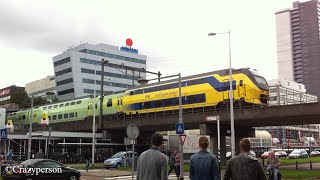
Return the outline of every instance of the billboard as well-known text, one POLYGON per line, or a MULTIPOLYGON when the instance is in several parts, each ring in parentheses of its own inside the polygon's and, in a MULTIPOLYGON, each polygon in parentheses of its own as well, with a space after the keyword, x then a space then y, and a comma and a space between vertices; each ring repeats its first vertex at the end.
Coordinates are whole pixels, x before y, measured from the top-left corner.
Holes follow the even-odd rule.
POLYGON ((6 113, 6 109, 4 108, 0 108, 0 128, 4 128, 5 127, 6 113))
MULTIPOLYGON (((198 135, 187 135, 183 146, 183 152, 189 154, 193 154, 199 152, 199 138, 202 136, 198 135)), ((178 149, 179 147, 180 140, 179 135, 169 135, 168 145, 170 150, 173 149, 178 149)), ((205 136, 209 139, 209 145, 208 150, 211 154, 210 149, 210 138, 209 136, 205 136)))

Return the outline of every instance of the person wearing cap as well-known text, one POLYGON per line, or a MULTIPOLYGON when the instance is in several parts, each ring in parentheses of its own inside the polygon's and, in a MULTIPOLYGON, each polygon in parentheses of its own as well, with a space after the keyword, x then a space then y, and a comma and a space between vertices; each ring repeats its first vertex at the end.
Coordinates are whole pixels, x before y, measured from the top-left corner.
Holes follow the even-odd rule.
POLYGON ((199 143, 200 151, 197 153, 191 156, 190 161, 190 180, 220 180, 220 175, 218 169, 218 167, 217 158, 213 155, 208 152, 207 149, 209 145, 209 141, 207 137, 203 136, 199 138, 199 143))

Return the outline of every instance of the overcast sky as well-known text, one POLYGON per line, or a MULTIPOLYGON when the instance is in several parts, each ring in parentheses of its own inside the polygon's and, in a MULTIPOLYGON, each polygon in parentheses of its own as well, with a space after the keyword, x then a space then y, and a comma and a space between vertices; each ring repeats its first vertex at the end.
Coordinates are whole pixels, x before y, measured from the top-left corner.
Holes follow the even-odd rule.
POLYGON ((165 76, 181 72, 183 76, 206 72, 221 69, 228 68, 228 35, 208 37, 208 32, 222 32, 231 30, 232 63, 234 68, 249 67, 254 68, 269 80, 277 78, 275 26, 275 10, 292 7, 292 0, 253 0, 239 1, 203 0, 199 1, 177 0, 164 0, 158 1, 142 0, 128 1, 120 0, 56 1, 48 1, 42 0, 36 1, 0 0, 0 89, 12 85, 25 86, 26 83, 40 79, 53 74, 52 57, 62 52, 72 45, 76 46, 83 42, 94 44, 103 43, 119 46, 125 45, 125 40, 129 37, 133 39, 133 47, 139 49, 139 53, 147 55, 147 68, 151 71, 161 71, 165 76))

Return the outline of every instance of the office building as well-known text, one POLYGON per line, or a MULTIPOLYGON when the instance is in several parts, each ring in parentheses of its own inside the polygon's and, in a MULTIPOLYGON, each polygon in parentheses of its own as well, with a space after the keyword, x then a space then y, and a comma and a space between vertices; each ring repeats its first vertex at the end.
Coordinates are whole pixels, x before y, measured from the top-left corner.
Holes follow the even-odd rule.
MULTIPOLYGON (((269 91, 270 92, 269 105, 273 106, 280 105, 287 105, 303 103, 313 103, 318 101, 317 96, 312 95, 306 93, 306 89, 304 85, 293 81, 283 80, 269 80, 268 83, 270 88, 269 91)), ((263 130, 267 130, 272 136, 274 140, 274 144, 283 147, 288 146, 303 146, 305 142, 302 142, 303 137, 312 137, 319 142, 319 134, 320 132, 318 124, 310 124, 308 125, 284 126, 257 127, 256 129, 263 130)))
MULTIPOLYGON (((100 44, 94 45, 87 43, 71 48, 64 52, 54 57, 53 56, 53 61, 55 76, 56 88, 59 100, 66 100, 85 96, 92 95, 95 91, 100 94, 101 72, 101 67, 100 62, 104 59, 113 64, 122 65, 142 69, 142 68, 146 69, 146 61, 147 57, 138 53, 138 50, 126 47, 120 47, 104 44, 100 44)), ((135 72, 127 69, 115 68, 106 64, 103 72, 104 76, 103 88, 105 93, 110 93, 124 90, 130 87, 138 84, 137 79, 146 79, 146 74, 141 72, 135 72)))
POLYGON ((7 110, 7 112, 17 111, 19 108, 19 106, 17 104, 13 103, 10 101, 12 97, 13 94, 21 92, 21 93, 25 92, 25 88, 23 87, 19 87, 15 85, 14 85, 1 89, 0 90, 0 107, 2 108, 6 108, 7 110))
POLYGON ((25 90, 27 93, 29 97, 34 96, 45 97, 47 96, 46 93, 51 92, 55 94, 56 94, 56 89, 55 80, 54 76, 47 76, 47 77, 42 79, 31 82, 26 84, 25 86, 25 90))
POLYGON ((277 44, 278 78, 282 80, 289 80, 304 84, 307 91, 307 93, 319 95, 320 93, 320 37, 319 39, 320 33, 320 2, 317 0, 311 0, 304 2, 293 2, 293 8, 289 9, 286 9, 276 12, 276 34, 277 44))

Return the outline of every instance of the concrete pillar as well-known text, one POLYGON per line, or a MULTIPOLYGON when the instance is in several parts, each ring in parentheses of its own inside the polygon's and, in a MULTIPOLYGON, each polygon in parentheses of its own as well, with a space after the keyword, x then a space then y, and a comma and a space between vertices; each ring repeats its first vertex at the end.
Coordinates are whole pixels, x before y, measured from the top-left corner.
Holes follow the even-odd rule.
POLYGON ((45 155, 49 154, 48 153, 48 138, 46 138, 45 141, 45 155))
POLYGON ((220 150, 221 154, 220 152, 221 163, 222 165, 226 164, 226 129, 222 128, 220 130, 220 150))
MULTIPOLYGON (((63 155, 65 152, 65 145, 63 144, 62 153, 63 155)), ((63 138, 63 142, 64 144, 65 142, 65 138, 63 138)))
POLYGON ((79 150, 79 154, 81 154, 82 146, 81 145, 82 141, 81 137, 79 140, 80 146, 79 150))
POLYGON ((215 135, 210 135, 210 153, 214 154, 218 159, 218 149, 217 144, 218 146, 218 141, 217 134, 213 134, 215 135))
POLYGON ((235 154, 236 152, 235 156, 238 156, 240 153, 240 149, 239 144, 240 140, 244 137, 236 136, 235 137, 235 154))

